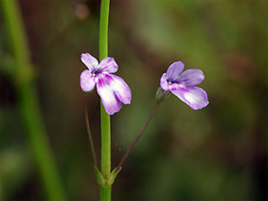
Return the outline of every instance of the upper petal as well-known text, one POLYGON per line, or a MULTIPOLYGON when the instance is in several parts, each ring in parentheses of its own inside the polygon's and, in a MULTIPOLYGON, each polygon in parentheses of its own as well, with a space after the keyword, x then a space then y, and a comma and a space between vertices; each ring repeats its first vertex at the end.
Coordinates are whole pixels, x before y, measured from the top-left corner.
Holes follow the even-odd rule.
POLYGON ((189 105, 192 109, 197 110, 202 108, 208 105, 209 101, 208 100, 207 93, 201 88, 193 86, 194 87, 181 87, 173 88, 172 87, 171 92, 179 98, 184 102, 189 105))
POLYGON ((189 69, 185 71, 181 73, 181 74, 177 81, 181 84, 185 85, 186 86, 191 86, 199 84, 203 81, 205 77, 204 76, 203 72, 201 70, 197 69, 189 69))
POLYGON ((93 89, 95 85, 95 77, 93 77, 89 70, 85 70, 81 73, 80 78, 80 85, 83 91, 85 92, 89 92, 89 91, 93 90, 93 89))
POLYGON ((117 71, 118 70, 118 66, 114 59, 115 58, 108 57, 104 59, 100 62, 99 67, 101 72, 113 73, 117 71))
POLYGON ((174 81, 179 77, 184 68, 184 64, 180 61, 179 62, 175 62, 170 65, 167 71, 167 81, 173 82, 174 81))
POLYGON ((125 104, 130 104, 131 102, 131 90, 127 84, 122 78, 112 74, 109 74, 110 84, 111 87, 118 98, 119 100, 125 104))
POLYGON ((96 69, 98 68, 98 60, 94 57, 92 56, 88 53, 82 53, 81 56, 81 61, 87 66, 90 71, 91 72, 96 69))
POLYGON ((106 112, 111 115, 112 115, 117 112, 121 109, 122 105, 121 101, 118 99, 114 92, 113 88, 112 88, 110 83, 111 79, 108 74, 104 74, 98 78, 97 87, 97 91, 100 96, 106 112))
POLYGON ((168 74, 164 73, 161 78, 160 81, 160 86, 161 86, 163 90, 168 90, 169 89, 169 85, 167 79, 167 75, 168 74))

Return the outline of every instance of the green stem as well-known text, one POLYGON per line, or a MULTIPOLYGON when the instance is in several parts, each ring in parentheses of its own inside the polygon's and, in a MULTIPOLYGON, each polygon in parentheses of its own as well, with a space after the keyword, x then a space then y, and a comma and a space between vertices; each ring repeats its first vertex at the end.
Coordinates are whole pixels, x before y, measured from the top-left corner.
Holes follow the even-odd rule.
POLYGON ((110 0, 102 0, 101 3, 100 18, 99 35, 99 59, 100 61, 107 57, 108 57, 108 30, 109 14, 110 0))
POLYGON ((101 103, 101 170, 104 178, 108 180, 110 176, 111 168, 111 138, 110 119, 110 115, 106 113, 106 112, 103 105, 101 103))
POLYGON ((109 184, 105 185, 102 185, 100 188, 100 200, 102 201, 106 201, 111 200, 111 185, 109 184))
MULTIPOLYGON (((111 188, 112 184, 108 181, 110 180, 111 166, 111 134, 110 119, 110 115, 106 112, 102 103, 101 104, 101 170, 105 183, 103 184, 99 184, 101 185, 100 194, 100 200, 102 201, 106 201, 111 200, 111 188)), ((102 0, 101 3, 100 15, 99 38, 99 59, 100 61, 105 58, 108 57, 108 28, 109 14, 110 0, 102 0)))
POLYGON ((30 60, 30 51, 28 47, 25 33, 18 5, 15 0, 0 0, 2 10, 6 21, 6 25, 10 38, 11 45, 13 49, 14 56, 16 59, 16 64, 12 76, 18 95, 18 104, 25 126, 27 130, 30 144, 34 154, 39 173, 43 183, 48 200, 66 200, 64 193, 54 161, 52 152, 49 146, 49 141, 46 134, 40 113, 40 110, 35 89, 32 83, 33 68, 30 60))

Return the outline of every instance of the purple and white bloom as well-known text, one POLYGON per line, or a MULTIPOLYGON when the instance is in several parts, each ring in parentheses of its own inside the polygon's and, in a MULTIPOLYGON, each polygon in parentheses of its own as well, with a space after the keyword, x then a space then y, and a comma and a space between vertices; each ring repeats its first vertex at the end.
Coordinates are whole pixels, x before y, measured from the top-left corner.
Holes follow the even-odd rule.
POLYGON ((166 73, 163 74, 160 80, 160 85, 164 91, 168 90, 184 102, 189 105, 192 109, 197 110, 202 108, 208 105, 209 101, 208 100, 207 93, 201 88, 194 86, 195 85, 199 84, 205 79, 204 75, 202 71, 198 69, 191 69, 185 70, 183 73, 184 65, 181 61, 179 61, 171 64, 168 69, 166 73))
POLYGON ((92 56, 88 53, 82 53, 81 56, 81 61, 86 65, 88 69, 83 71, 80 76, 80 86, 84 92, 89 92, 93 90, 96 84, 98 94, 100 96, 105 109, 108 114, 112 115, 117 112, 122 108, 122 103, 127 104, 131 104, 131 91, 129 87, 123 79, 115 75, 111 74, 116 72, 118 70, 118 66, 114 59, 115 58, 108 57, 104 59, 99 63, 97 59, 92 56))

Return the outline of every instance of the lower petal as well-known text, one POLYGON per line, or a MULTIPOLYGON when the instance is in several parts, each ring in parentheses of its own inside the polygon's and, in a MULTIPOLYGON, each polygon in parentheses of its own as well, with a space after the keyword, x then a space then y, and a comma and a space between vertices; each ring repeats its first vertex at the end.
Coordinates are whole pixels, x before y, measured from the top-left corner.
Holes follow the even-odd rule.
POLYGON ((93 77, 89 70, 85 70, 81 73, 80 78, 80 85, 83 91, 85 92, 89 92, 89 91, 93 90, 93 89, 95 85, 95 77, 93 77))
POLYGON ((115 94, 110 84, 110 78, 105 76, 108 76, 106 75, 99 77, 97 84, 97 91, 100 96, 106 112, 111 115, 112 115, 117 112, 122 108, 122 104, 115 94))
POLYGON ((189 105, 192 109, 197 110, 202 108, 208 105, 209 101, 208 100, 207 93, 201 88, 193 86, 194 87, 182 87, 170 89, 172 90, 170 91, 184 102, 189 105))
POLYGON ((131 102, 131 90, 127 84, 122 78, 115 75, 110 74, 109 76, 111 80, 110 81, 110 85, 116 95, 120 101, 124 103, 125 104, 130 104, 131 102))

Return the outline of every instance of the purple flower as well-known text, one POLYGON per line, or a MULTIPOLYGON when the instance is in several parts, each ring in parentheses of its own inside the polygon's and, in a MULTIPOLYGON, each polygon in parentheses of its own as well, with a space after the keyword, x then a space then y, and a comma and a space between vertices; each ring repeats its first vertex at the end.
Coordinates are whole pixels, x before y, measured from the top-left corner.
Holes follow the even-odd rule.
POLYGON ((201 88, 194 86, 195 85, 200 84, 204 79, 204 75, 202 71, 198 69, 189 69, 182 72, 184 68, 184 64, 180 61, 179 62, 175 62, 170 65, 166 73, 163 74, 160 81, 160 84, 163 90, 168 90, 184 102, 189 105, 192 109, 197 110, 202 108, 208 105, 209 101, 208 100, 207 93, 201 88))
POLYGON ((129 87, 123 79, 117 76, 109 73, 113 73, 118 70, 118 66, 114 59, 109 57, 105 58, 99 63, 97 59, 92 56, 88 53, 83 53, 81 56, 81 61, 87 66, 88 70, 83 71, 80 76, 80 85, 83 91, 86 92, 92 91, 97 84, 97 91, 101 98, 105 109, 108 114, 112 115, 117 112, 122 108, 122 103, 126 104, 130 104, 131 100, 131 91, 129 87))

